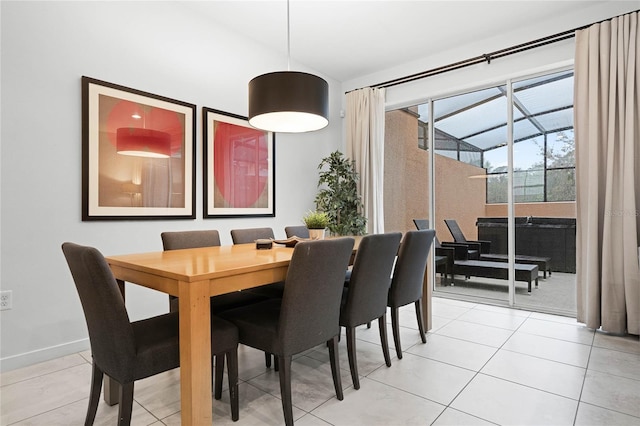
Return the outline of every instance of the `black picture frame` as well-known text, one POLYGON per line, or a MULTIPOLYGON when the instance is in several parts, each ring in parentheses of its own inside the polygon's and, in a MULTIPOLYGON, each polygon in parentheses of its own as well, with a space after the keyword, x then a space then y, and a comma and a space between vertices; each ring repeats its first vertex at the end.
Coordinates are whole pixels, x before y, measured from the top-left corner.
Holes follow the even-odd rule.
POLYGON ((203 107, 203 218, 269 217, 275 217, 275 133, 253 128, 246 117, 210 108, 203 107))
POLYGON ((82 221, 111 220, 140 220, 195 219, 196 181, 195 153, 196 141, 196 105, 88 77, 82 76, 82 221))

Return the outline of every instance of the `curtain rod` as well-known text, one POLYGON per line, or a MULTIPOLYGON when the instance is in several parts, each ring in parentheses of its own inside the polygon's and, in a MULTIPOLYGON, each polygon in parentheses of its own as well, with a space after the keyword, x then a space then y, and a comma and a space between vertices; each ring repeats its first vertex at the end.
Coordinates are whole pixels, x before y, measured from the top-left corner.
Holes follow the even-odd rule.
MULTIPOLYGON (((604 22, 614 18, 610 18, 559 33, 521 44, 474 57, 461 61, 402 77, 375 84, 367 87, 380 88, 386 88, 447 72, 486 62, 490 64, 492 60, 546 45, 554 43, 575 37, 575 32, 579 30, 586 29, 592 25, 604 22)), ((637 13, 639 10, 628 13, 637 13)))

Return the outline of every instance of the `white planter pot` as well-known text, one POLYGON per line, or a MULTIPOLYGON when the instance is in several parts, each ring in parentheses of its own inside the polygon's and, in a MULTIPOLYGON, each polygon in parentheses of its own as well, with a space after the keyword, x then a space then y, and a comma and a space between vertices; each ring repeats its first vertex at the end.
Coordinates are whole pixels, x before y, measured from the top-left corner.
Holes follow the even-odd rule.
POLYGON ((309 229, 309 235, 311 240, 321 240, 325 238, 325 229, 309 229))

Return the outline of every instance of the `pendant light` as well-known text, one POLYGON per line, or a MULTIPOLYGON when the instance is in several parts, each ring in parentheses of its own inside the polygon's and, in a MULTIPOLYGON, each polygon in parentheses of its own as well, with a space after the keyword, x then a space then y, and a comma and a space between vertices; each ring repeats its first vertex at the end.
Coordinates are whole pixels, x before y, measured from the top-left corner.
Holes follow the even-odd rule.
POLYGON ((251 125, 259 129, 276 132, 297 133, 313 131, 321 129, 328 125, 328 84, 324 79, 309 73, 290 71, 290 35, 289 12, 289 0, 287 0, 287 26, 288 70, 284 71, 267 73, 253 78, 249 83, 249 107, 248 120, 251 125))

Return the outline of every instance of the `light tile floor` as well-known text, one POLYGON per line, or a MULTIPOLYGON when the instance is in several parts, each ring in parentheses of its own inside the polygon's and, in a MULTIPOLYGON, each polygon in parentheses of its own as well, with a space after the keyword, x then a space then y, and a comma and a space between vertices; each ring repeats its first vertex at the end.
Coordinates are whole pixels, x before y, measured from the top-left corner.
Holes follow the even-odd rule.
MULTIPOLYGON (((335 397, 326 348, 321 346, 297 356, 294 361, 292 379, 294 416, 299 426, 330 425, 611 425, 640 425, 640 343, 638 338, 613 336, 587 329, 569 318, 439 298, 433 298, 433 328, 427 336, 427 345, 420 342, 412 304, 401 310, 403 360, 393 357, 390 369, 384 365, 376 323, 370 330, 363 326, 357 330, 358 360, 362 383, 359 391, 352 388, 344 338, 340 344, 341 369, 345 398, 339 402, 335 397)), ((0 425, 83 425, 90 382, 90 352, 82 352, 28 367, 3 373, 0 377, 0 425)), ((265 368, 262 352, 240 346, 240 419, 235 425, 281 425, 283 421, 277 372, 265 368)), ((132 425, 179 425, 179 369, 178 369, 136 383, 132 425)), ((213 401, 214 424, 232 424, 227 392, 221 401, 213 401)), ((95 425, 116 425, 117 406, 110 407, 101 401, 95 425)))

